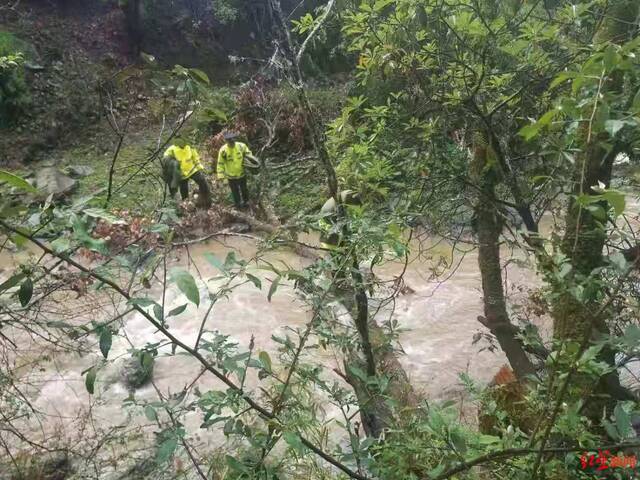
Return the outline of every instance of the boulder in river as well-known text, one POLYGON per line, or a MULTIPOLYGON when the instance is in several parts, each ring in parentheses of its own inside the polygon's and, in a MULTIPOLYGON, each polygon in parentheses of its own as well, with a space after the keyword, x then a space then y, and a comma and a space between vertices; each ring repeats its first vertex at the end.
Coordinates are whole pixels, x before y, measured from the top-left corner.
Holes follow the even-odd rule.
POLYGON ((137 389, 144 385, 150 381, 153 373, 154 361, 153 357, 149 354, 145 352, 136 352, 133 356, 125 361, 121 373, 122 382, 130 389, 137 389))
POLYGON ((66 453, 53 453, 45 458, 43 465, 42 478, 48 480, 65 480, 71 473, 71 463, 69 458, 66 453))
POLYGON ((54 199, 58 199, 66 197, 77 187, 77 181, 64 174, 54 167, 45 167, 37 171, 35 182, 40 195, 46 197, 52 194, 54 199))
MULTIPOLYGON (((66 452, 62 451, 53 451, 45 453, 41 452, 35 453, 26 459, 25 463, 20 467, 20 471, 14 473, 7 478, 16 479, 60 480, 64 480, 70 477, 73 472, 71 461, 66 452)), ((2 476, 0 478, 6 478, 2 476)))

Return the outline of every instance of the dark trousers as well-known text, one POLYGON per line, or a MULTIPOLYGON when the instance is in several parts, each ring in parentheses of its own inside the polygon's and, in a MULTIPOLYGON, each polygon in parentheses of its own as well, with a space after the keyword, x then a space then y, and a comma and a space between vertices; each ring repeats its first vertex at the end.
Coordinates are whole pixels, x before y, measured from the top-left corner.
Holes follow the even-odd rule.
POLYGON ((228 180, 232 195, 234 203, 236 207, 242 207, 246 206, 249 200, 249 197, 247 185, 247 181, 246 177, 240 177, 242 178, 230 179, 228 180))
MULTIPOLYGON (((207 209, 211 207, 211 193, 209 185, 205 175, 202 170, 195 173, 188 179, 181 180, 179 186, 181 196, 184 201, 189 197, 189 180, 194 180, 198 186, 199 200, 199 205, 207 209)), ((169 192, 174 196, 176 192, 175 190, 169 192)))

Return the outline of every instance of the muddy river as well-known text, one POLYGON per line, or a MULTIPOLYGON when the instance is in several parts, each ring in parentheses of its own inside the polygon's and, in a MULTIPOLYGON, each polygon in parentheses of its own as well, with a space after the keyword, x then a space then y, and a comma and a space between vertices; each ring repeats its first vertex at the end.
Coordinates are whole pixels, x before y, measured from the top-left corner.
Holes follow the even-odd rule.
MULTIPOLYGON (((400 359, 412 382, 430 400, 463 400, 464 392, 458 375, 464 372, 481 382, 488 382, 506 361, 500 350, 490 351, 487 340, 473 341, 478 334, 487 332, 476 319, 482 312, 481 286, 475 251, 463 245, 454 251, 447 243, 424 240, 422 244, 423 255, 413 255, 404 273, 406 289, 396 299, 392 311, 389 305, 378 313, 378 321, 394 318, 403 330, 399 339, 404 353, 400 359)), ((20 357, 4 359, 20 369, 24 394, 38 414, 26 416, 16 424, 33 432, 31 437, 48 444, 70 445, 108 435, 138 431, 142 438, 149 438, 157 426, 145 417, 140 407, 122 406, 129 393, 121 379, 120 369, 131 348, 162 340, 162 336, 141 314, 133 313, 123 317, 118 335, 114 337, 108 363, 99 371, 93 397, 87 393, 82 372, 90 366, 103 363, 96 336, 85 354, 63 354, 51 352, 48 362, 35 361, 48 353, 41 339, 34 335, 20 337, 20 357)), ((207 319, 206 328, 230 336, 245 352, 253 336, 256 351, 266 351, 277 360, 277 345, 271 335, 284 335, 292 328, 303 328, 312 315, 290 285, 282 284, 269 302, 266 295, 274 275, 254 264, 250 271, 262 280, 262 291, 247 281, 215 303, 207 319)), ((238 258, 253 259, 257 251, 256 241, 248 238, 226 237, 220 240, 174 249, 169 260, 169 267, 181 267, 190 271, 198 283, 202 300, 198 309, 192 303, 182 314, 168 319, 169 330, 183 342, 194 346, 208 303, 207 292, 216 292, 226 281, 204 255, 212 254, 221 260, 232 250, 238 258)), ((222 387, 212 375, 200 375, 200 364, 185 355, 170 355, 170 345, 164 345, 156 359, 153 382, 136 390, 135 397, 140 402, 157 400, 159 395, 168 396, 195 382, 201 391, 222 387)), ((59 298, 47 302, 39 315, 49 321, 87 322, 102 321, 126 310, 127 306, 118 298, 90 292, 79 298, 59 298)), ((223 442, 221 431, 199 429, 203 414, 191 411, 184 420, 190 441, 205 447, 215 447, 223 442)), ((528 292, 513 289, 512 285, 535 287, 536 279, 531 270, 511 264, 507 267, 507 292, 512 300, 522 299, 528 292)), ((288 251, 268 252, 263 260, 298 268, 310 262, 288 251)), ((390 280, 404 271, 404 263, 388 263, 373 270, 379 279, 390 280)), ((165 311, 187 303, 185 296, 172 284, 165 293, 165 311)), ((322 363, 329 368, 340 366, 339 356, 330 351, 319 351, 322 363)), ((162 289, 156 283, 146 294, 161 301, 162 289)), ((2 261, 6 264, 20 260, 5 253, 2 261)), ((259 382, 252 373, 246 380, 249 387, 259 382)), ((133 451, 114 452, 113 457, 131 456, 133 451)), ((120 470, 119 463, 114 460, 113 470, 120 470)), ((327 417, 336 414, 327 406, 327 417)))

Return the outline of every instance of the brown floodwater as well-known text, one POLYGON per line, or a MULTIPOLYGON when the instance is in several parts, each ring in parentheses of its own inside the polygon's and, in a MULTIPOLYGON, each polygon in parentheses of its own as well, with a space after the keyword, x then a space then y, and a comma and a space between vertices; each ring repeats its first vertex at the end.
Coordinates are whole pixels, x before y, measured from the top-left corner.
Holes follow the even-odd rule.
MULTIPOLYGON (((403 352, 399 359, 412 382, 429 400, 462 400, 466 397, 459 376, 464 373, 485 384, 507 362, 500 349, 490 349, 486 339, 474 342, 486 330, 476 319, 483 314, 481 284, 476 251, 463 243, 454 248, 449 243, 426 238, 413 243, 409 264, 390 262, 373 269, 379 280, 390 281, 402 273, 407 289, 378 311, 377 320, 383 322, 393 318, 402 330, 398 340, 403 352)), ((25 394, 38 414, 24 418, 18 424, 32 432, 35 438, 63 443, 78 442, 87 437, 98 438, 108 432, 143 432, 141 438, 148 438, 157 425, 145 418, 140 407, 125 407, 122 402, 130 395, 120 378, 120 367, 132 347, 141 348, 147 343, 162 342, 163 336, 140 314, 133 313, 124 317, 109 355, 109 361, 98 375, 94 396, 87 393, 81 371, 103 362, 95 337, 92 349, 83 354, 51 352, 47 361, 40 358, 49 353, 41 339, 33 336, 20 336, 20 356, 11 358, 5 356, 5 361, 20 368, 25 394)), ((267 252, 248 270, 262 280, 262 291, 249 282, 240 283, 225 297, 216 301, 206 322, 206 328, 228 336, 245 352, 253 337, 256 352, 265 351, 276 361, 278 345, 271 336, 290 334, 290 329, 303 328, 312 316, 309 309, 290 284, 283 282, 271 300, 267 299, 270 282, 276 275, 260 268, 264 261, 296 268, 309 264, 309 260, 285 250, 267 252)), ((207 295, 216 292, 226 281, 204 255, 211 254, 222 260, 230 252, 248 261, 256 256, 258 245, 253 238, 225 237, 172 251, 168 267, 181 267, 190 271, 197 281, 202 301, 199 307, 189 304, 185 312, 168 320, 170 331, 183 342, 194 346, 208 304, 207 295)), ((222 384, 209 374, 200 376, 200 364, 185 355, 171 355, 170 345, 161 347, 155 363, 153 383, 136 390, 135 397, 138 402, 149 402, 176 393, 194 382, 201 391, 221 388, 222 384)), ((127 308, 119 298, 91 292, 83 297, 52 296, 42 314, 51 319, 62 319, 70 323, 103 321, 127 308)), ((540 284, 523 253, 510 251, 504 246, 503 258, 518 258, 522 263, 510 262, 505 266, 505 284, 510 303, 517 303, 527 296, 528 288, 535 288, 540 284)), ((191 441, 203 447, 222 444, 221 424, 207 431, 200 429, 202 413, 196 411, 186 414, 185 423, 191 441)), ((334 375, 330 369, 341 366, 339 356, 334 352, 315 349, 313 356, 327 368, 327 375, 334 375)), ((172 283, 165 293, 165 311, 189 302, 172 283)), ((6 269, 34 253, 30 251, 13 254, 0 252, 0 267, 6 269)), ((161 302, 162 286, 156 282, 145 294, 161 302)), ((251 373, 246 380, 247 387, 256 387, 260 381, 251 373)), ((326 415, 331 418, 337 415, 336 407, 325 405, 326 415)), ((538 323, 544 333, 548 323, 541 318, 538 323)), ((0 280, 10 272, 0 270, 0 280)), ((119 454, 127 456, 127 446, 119 454)))

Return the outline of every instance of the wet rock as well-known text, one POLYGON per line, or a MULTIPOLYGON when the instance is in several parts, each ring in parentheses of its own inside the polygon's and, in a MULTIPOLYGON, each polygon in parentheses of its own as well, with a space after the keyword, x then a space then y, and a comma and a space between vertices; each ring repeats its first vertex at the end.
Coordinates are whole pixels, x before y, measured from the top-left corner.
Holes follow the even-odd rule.
POLYGON ((66 168, 67 172, 71 177, 76 178, 84 177, 92 175, 94 173, 94 169, 92 167, 84 165, 72 165, 66 168))
POLYGON ((121 378, 124 384, 130 389, 137 389, 149 382, 152 378, 154 362, 153 357, 147 354, 136 354, 124 362, 121 373, 121 378))
POLYGON ((44 459, 42 469, 42 474, 41 478, 45 480, 65 480, 71 473, 72 469, 70 460, 66 453, 56 453, 50 455, 44 459))
MULTIPOLYGON (((42 453, 40 452, 29 457, 19 472, 16 472, 8 478, 16 479, 59 480, 64 480, 70 478, 73 469, 70 459, 66 452, 58 452, 42 453)), ((4 478, 0 473, 0 478, 4 478)))
POLYGON ((155 473, 155 477, 153 478, 158 478, 156 469, 157 465, 153 458, 143 458, 137 460, 135 464, 133 465, 122 474, 117 477, 118 480, 137 480, 146 478, 151 475, 155 473))
POLYGON ((41 195, 41 196, 46 197, 52 194, 54 199, 64 198, 74 191, 77 185, 76 181, 58 170, 54 167, 46 167, 39 170, 36 174, 36 187, 41 195))

